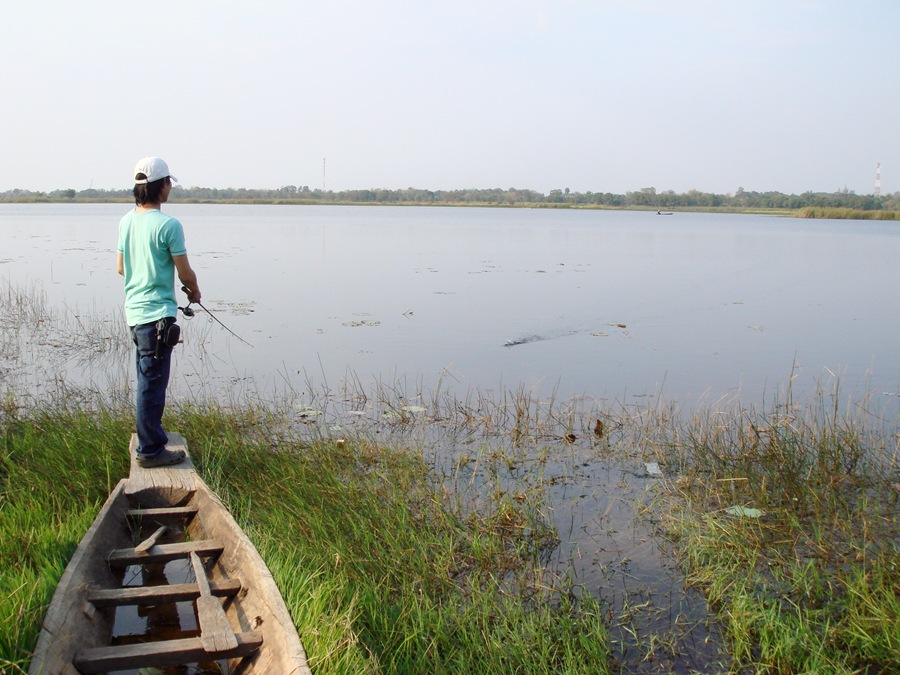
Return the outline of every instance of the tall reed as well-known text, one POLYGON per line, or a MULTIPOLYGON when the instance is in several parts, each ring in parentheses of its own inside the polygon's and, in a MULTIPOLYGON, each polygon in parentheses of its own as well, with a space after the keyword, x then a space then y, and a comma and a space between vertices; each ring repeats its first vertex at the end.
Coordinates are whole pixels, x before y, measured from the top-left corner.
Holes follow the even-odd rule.
POLYGON ((796 216, 801 218, 824 219, 874 220, 900 220, 900 212, 895 211, 855 209, 835 207, 805 207, 800 209, 796 212, 796 216))

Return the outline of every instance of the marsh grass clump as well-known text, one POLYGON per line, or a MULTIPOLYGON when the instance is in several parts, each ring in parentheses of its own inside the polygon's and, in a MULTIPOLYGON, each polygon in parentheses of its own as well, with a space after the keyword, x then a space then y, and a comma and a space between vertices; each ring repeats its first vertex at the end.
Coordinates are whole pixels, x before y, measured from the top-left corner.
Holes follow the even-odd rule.
POLYGON ((728 414, 708 414, 672 430, 664 459, 679 467, 680 475, 668 484, 670 497, 676 497, 664 521, 667 532, 675 540, 690 583, 700 587, 726 621, 735 668, 751 666, 767 672, 893 672, 900 669, 900 533, 898 526, 898 439, 871 417, 842 415, 822 398, 800 411, 794 405, 775 406, 771 412, 759 415, 743 410, 728 414))
POLYGON ((68 396, 75 394, 80 398, 119 397, 128 381, 125 368, 126 356, 131 348, 127 327, 120 312, 99 313, 95 308, 86 310, 68 307, 59 308, 49 304, 45 290, 37 283, 27 286, 8 284, 0 286, 0 386, 2 390, 14 392, 19 401, 48 402, 49 409, 66 403, 68 396))
POLYGON ((37 283, 29 286, 15 285, 8 283, 0 289, 0 328, 4 335, 3 348, 11 358, 31 354, 39 347, 63 360, 75 358, 84 361, 112 353, 120 353, 130 349, 127 327, 121 312, 100 312, 96 308, 58 307, 49 304, 46 291, 37 283))
POLYGON ((182 423, 205 479, 227 502, 247 532, 251 532, 288 597, 313 667, 317 672, 605 672, 608 663, 605 630, 598 604, 589 598, 577 601, 568 580, 548 570, 544 551, 557 543, 535 492, 526 498, 502 497, 481 502, 475 495, 448 489, 416 447, 376 445, 365 439, 329 440, 300 438, 283 433, 273 442, 272 429, 248 443, 245 430, 190 426, 191 414, 182 423))
POLYGON ((811 218, 855 220, 900 220, 900 212, 884 210, 869 210, 834 207, 805 207, 800 209, 796 212, 796 216, 802 218, 811 218))

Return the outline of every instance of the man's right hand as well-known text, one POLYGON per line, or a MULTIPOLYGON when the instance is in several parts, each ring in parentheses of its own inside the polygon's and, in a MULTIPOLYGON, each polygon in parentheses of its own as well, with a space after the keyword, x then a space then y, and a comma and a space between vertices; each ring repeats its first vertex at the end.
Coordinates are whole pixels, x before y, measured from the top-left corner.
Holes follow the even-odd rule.
POLYGON ((189 302, 199 304, 201 300, 201 293, 199 288, 195 288, 192 292, 187 286, 182 286, 182 291, 186 293, 189 302))

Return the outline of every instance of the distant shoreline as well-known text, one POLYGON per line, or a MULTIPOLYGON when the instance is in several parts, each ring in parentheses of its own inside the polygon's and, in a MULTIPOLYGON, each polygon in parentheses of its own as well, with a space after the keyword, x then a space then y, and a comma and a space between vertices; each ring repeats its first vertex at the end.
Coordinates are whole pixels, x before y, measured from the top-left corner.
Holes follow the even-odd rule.
MULTIPOLYGON (((421 202, 409 201, 391 202, 301 199, 205 199, 188 198, 171 200, 169 204, 259 205, 318 206, 415 207, 480 208, 539 209, 572 210, 641 211, 655 214, 659 209, 654 206, 631 205, 621 206, 543 202, 502 203, 482 202, 421 202)), ((34 204, 102 204, 106 203, 131 204, 133 200, 122 198, 53 198, 49 197, 35 198, 8 198, 0 197, 0 203, 34 204)), ((716 206, 683 208, 666 212, 674 215, 678 213, 701 213, 705 212, 767 215, 780 216, 794 216, 800 209, 779 209, 749 208, 745 209, 723 206, 716 206)))
MULTIPOLYGON (((864 195, 845 190, 830 193, 807 191, 801 194, 787 194, 775 191, 750 191, 739 188, 732 193, 720 194, 690 190, 681 194, 670 190, 659 191, 651 187, 619 194, 609 192, 577 191, 554 189, 548 192, 515 188, 479 188, 435 190, 417 188, 391 189, 378 188, 339 190, 290 185, 277 188, 214 188, 178 185, 171 191, 170 202, 177 203, 315 205, 399 205, 534 208, 616 209, 680 212, 764 213, 779 215, 795 215, 800 208, 839 209, 839 217, 858 212, 900 212, 900 192, 881 195, 870 194, 864 195)), ((131 189, 62 189, 39 191, 17 188, 0 191, 0 201, 32 202, 51 202, 130 203, 133 198, 131 189)))
MULTIPOLYGON (((209 199, 186 198, 173 199, 171 203, 192 204, 243 205, 337 206, 375 206, 473 208, 520 208, 543 209, 624 211, 643 211, 655 214, 660 210, 657 206, 635 205, 619 206, 546 202, 499 203, 485 202, 427 202, 405 201, 392 202, 302 199, 209 199)), ((692 213, 725 213, 805 218, 812 219, 881 220, 900 221, 900 211, 892 211, 818 207, 805 207, 793 209, 779 208, 742 208, 730 206, 695 206, 688 208, 669 208, 665 214, 692 213)), ((132 199, 118 197, 96 198, 77 198, 27 196, 23 197, 0 197, 0 204, 132 204, 132 199)))

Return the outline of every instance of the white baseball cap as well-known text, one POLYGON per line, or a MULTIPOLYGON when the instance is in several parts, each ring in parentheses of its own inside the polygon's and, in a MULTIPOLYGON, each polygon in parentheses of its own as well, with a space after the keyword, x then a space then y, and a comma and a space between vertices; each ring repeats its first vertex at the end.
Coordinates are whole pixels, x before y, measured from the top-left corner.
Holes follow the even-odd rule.
POLYGON ((140 160, 135 167, 135 184, 144 184, 162 179, 168 177, 174 182, 178 182, 176 178, 169 173, 169 169, 167 163, 162 159, 158 157, 147 157, 140 160), (138 179, 138 174, 144 174, 147 178, 138 179))

